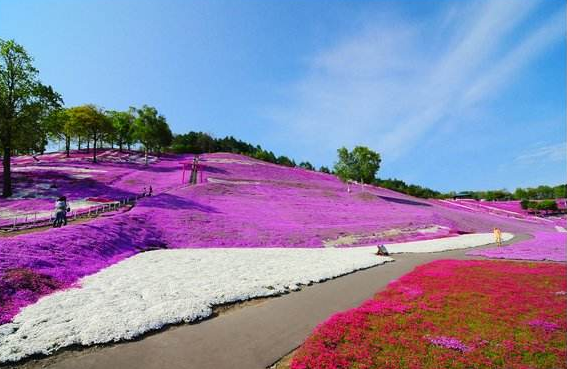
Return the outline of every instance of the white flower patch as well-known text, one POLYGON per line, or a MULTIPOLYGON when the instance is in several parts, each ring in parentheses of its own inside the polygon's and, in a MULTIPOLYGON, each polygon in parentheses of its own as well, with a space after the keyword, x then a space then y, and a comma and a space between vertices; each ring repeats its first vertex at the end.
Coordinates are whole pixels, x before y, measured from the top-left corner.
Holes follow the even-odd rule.
MULTIPOLYGON (((496 242, 493 233, 479 233, 477 234, 469 234, 443 238, 402 243, 386 244, 386 248, 390 254, 403 253, 424 253, 437 252, 474 247, 490 244, 496 242)), ((502 233, 502 241, 507 241, 513 238, 513 234, 507 233, 502 233)))
POLYGON ((201 161, 208 163, 213 163, 230 164, 251 165, 267 165, 269 164, 261 161, 243 160, 238 159, 222 158, 208 158, 201 161))
POLYGON ((15 361, 37 353, 49 354, 60 348, 76 344, 88 345, 133 338, 145 332, 173 323, 194 321, 211 315, 213 305, 244 300, 256 297, 275 295, 298 289, 300 285, 332 278, 360 269, 384 263, 393 259, 374 255, 374 247, 344 249, 186 249, 153 251, 139 254, 82 279, 79 287, 54 293, 23 309, 11 323, 0 326, 0 362, 15 361))
POLYGON ((16 167, 11 170, 14 172, 51 171, 67 172, 86 173, 103 173, 107 172, 106 170, 85 168, 68 166, 38 166, 32 165, 28 166, 16 167))
MULTIPOLYGON (((134 163, 139 164, 145 164, 146 160, 145 155, 143 154, 130 154, 125 161, 134 163)), ((158 161, 158 159, 156 156, 148 155, 148 164, 152 164, 158 161)))
POLYGON ((438 225, 434 225, 434 226, 418 229, 417 230, 418 233, 425 234, 437 233, 439 230, 444 229, 449 229, 449 227, 442 226, 438 225))
POLYGON ((211 183, 228 184, 234 184, 253 185, 258 185, 261 183, 257 181, 239 180, 225 180, 212 177, 207 177, 207 181, 211 183))

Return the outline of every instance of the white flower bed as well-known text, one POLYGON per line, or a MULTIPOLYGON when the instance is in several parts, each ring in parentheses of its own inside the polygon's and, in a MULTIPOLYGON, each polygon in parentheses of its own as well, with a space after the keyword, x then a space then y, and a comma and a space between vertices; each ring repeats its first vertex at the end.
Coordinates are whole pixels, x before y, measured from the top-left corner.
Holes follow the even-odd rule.
MULTIPOLYGON (((496 242, 493 233, 480 233, 478 234, 469 234, 452 237, 402 243, 386 244, 386 248, 390 254, 403 253, 424 253, 437 252, 474 247, 490 244, 496 242)), ((502 233, 502 241, 507 241, 513 238, 513 234, 507 233, 502 233)))
MULTIPOLYGON (((336 277, 360 269, 384 263, 393 259, 374 255, 376 246, 351 248, 287 249, 282 248, 248 249, 195 249, 161 250, 139 254, 82 279, 79 287, 54 293, 23 309, 10 324, 0 325, 0 362, 15 361, 37 353, 49 354, 60 348, 76 344, 87 345, 129 339, 168 324, 194 321, 212 314, 212 306, 263 296, 271 296, 298 289, 300 285, 336 277)), ((412 252, 433 252, 477 246, 493 242, 493 234, 473 234, 447 238, 386 245, 391 253, 412 252)), ((503 239, 508 240, 513 236, 504 232, 503 239)))
POLYGON ((139 254, 81 280, 81 287, 54 293, 25 308, 14 318, 13 323, 0 326, 0 362, 15 361, 36 353, 49 354, 60 348, 75 344, 87 345, 133 338, 143 333, 172 323, 193 321, 211 315, 213 305, 249 299, 255 297, 275 295, 299 288, 298 284, 306 284, 332 278, 360 269, 387 262, 393 259, 375 256, 369 248, 347 249, 188 249, 155 251, 139 254))

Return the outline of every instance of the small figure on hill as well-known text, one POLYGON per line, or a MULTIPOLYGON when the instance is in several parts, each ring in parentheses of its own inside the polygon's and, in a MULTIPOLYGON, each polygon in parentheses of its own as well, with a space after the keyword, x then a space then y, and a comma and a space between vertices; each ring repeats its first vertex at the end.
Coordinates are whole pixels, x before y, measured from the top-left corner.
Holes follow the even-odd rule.
POLYGON ((142 193, 142 195, 140 196, 145 197, 147 195, 147 191, 146 187, 144 187, 142 193))
POLYGON ((384 245, 378 245, 376 255, 383 256, 388 256, 389 254, 389 253, 384 245))
POLYGON ((149 189, 148 196, 152 196, 153 193, 153 189, 151 185, 150 184, 149 189))
POLYGON ((493 231, 494 233, 495 238, 495 242, 497 245, 498 246, 502 246, 502 234, 501 230, 497 227, 495 227, 493 231))
POLYGON ((53 223, 53 227, 60 227, 64 224, 65 225, 67 225, 67 219, 66 214, 68 210, 70 210, 67 206, 66 196, 62 196, 60 197, 59 197, 55 204, 55 219, 53 223))

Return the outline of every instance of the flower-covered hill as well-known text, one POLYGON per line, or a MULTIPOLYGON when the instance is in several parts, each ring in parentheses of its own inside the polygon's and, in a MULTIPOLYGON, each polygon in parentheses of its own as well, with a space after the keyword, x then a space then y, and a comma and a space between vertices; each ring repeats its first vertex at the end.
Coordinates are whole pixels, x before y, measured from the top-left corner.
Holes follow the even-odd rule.
POLYGON ((333 176, 297 168, 287 168, 231 154, 211 154, 202 156, 203 177, 202 182, 196 186, 179 188, 169 192, 167 201, 155 198, 141 204, 136 211, 145 212, 150 208, 155 215, 156 222, 168 225, 169 229, 165 236, 167 244, 172 247, 208 247, 212 246, 235 247, 295 247, 348 246, 442 237, 462 233, 482 232, 491 231, 494 226, 499 226, 505 231, 516 233, 547 229, 551 227, 545 222, 504 217, 482 212, 474 212, 443 206, 434 201, 418 199, 392 191, 372 186, 350 185, 350 193, 346 185, 333 176), (171 203, 180 202, 176 209, 166 206, 165 202, 171 203))
MULTIPOLYGON (((443 237, 465 232, 487 232, 497 225, 507 232, 515 233, 548 230, 549 224, 503 217, 451 208, 371 186, 351 185, 349 193, 346 185, 333 176, 297 168, 287 168, 232 154, 212 154, 202 155, 199 183, 192 186, 182 182, 183 174, 182 163, 191 162, 190 156, 172 156, 156 159, 148 166, 130 160, 131 152, 126 158, 108 150, 97 165, 82 157, 68 159, 61 155, 14 166, 26 169, 18 173, 28 173, 26 185, 17 177, 17 191, 44 181, 57 185, 53 194, 37 191, 42 201, 53 202, 51 196, 65 194, 72 200, 91 196, 108 197, 136 194, 145 186, 153 185, 154 196, 141 199, 130 211, 109 213, 85 223, 71 223, 66 227, 0 238, 0 323, 8 321, 22 307, 55 290, 70 286, 83 276, 90 274, 144 250, 159 248, 251 247, 340 247, 398 242, 443 237), (90 170, 88 177, 74 177, 68 168, 90 170), (65 178, 54 178, 53 174, 61 172, 65 178), (118 158, 105 161, 105 156, 118 158)), ((2 210, 9 201, 16 210, 38 200, 38 196, 1 202, 2 210)))

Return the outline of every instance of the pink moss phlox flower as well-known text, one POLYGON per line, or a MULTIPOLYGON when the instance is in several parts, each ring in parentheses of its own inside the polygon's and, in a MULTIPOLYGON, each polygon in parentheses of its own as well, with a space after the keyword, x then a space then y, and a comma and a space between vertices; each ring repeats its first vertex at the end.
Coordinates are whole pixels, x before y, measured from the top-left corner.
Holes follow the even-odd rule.
POLYGON ((566 247, 567 239, 567 233, 559 232, 548 232, 533 232, 534 238, 516 243, 509 246, 499 247, 470 251, 466 255, 483 256, 493 258, 513 259, 524 260, 539 260, 562 261, 567 261, 567 251, 566 247))
POLYGON ((363 313, 370 314, 398 313, 403 313, 410 310, 410 306, 406 305, 406 304, 395 301, 383 300, 385 301, 369 300, 361 305, 358 309, 358 311, 363 313))
POLYGON ((567 322, 563 297, 550 297, 557 291, 564 291, 567 284, 565 277, 566 269, 565 264, 475 260, 439 260, 416 268, 413 272, 405 275, 359 307, 339 314, 318 327, 295 354, 290 365, 292 369, 363 368, 398 368, 402 362, 404 367, 433 369, 461 367, 496 368, 506 362, 506 368, 563 368, 567 359, 567 322), (409 299, 406 293, 414 289, 422 292, 417 299, 409 299), (444 278, 438 278, 442 271, 446 272, 444 278), (534 314, 542 318, 533 320, 534 314), (543 357, 546 364, 541 366, 543 357))
POLYGON ((452 337, 442 336, 438 336, 436 337, 429 337, 428 340, 434 345, 463 352, 471 351, 470 347, 464 344, 458 339, 452 337))
POLYGON ((558 324, 541 319, 534 319, 528 323, 531 327, 544 329, 547 332, 551 332, 561 328, 558 324))
POLYGON ((404 296, 409 298, 410 299, 414 299, 418 297, 423 295, 424 291, 420 287, 414 286, 402 286, 397 289, 404 295, 404 296))

